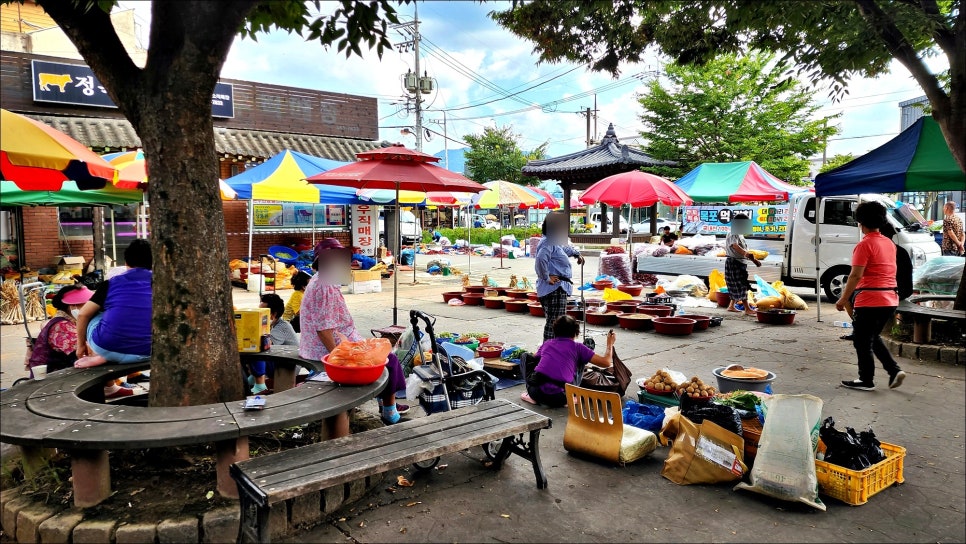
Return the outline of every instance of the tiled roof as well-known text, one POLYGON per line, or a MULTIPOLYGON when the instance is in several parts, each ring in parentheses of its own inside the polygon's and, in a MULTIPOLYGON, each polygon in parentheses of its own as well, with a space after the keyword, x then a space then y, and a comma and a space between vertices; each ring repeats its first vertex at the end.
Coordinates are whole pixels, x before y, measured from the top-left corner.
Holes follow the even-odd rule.
MULTIPOLYGON (((314 156, 349 162, 356 160, 356 154, 380 147, 380 142, 365 140, 329 137, 314 135, 279 133, 275 132, 215 127, 215 145, 217 153, 267 159, 286 149, 297 151, 314 156)), ((69 135, 89 147, 136 148, 141 146, 141 142, 131 124, 125 119, 103 118, 69 117, 27 114, 27 116, 45 123, 69 135)))
POLYGON ((638 149, 619 143, 612 123, 600 144, 594 147, 557 157, 541 160, 529 161, 522 169, 523 174, 543 179, 559 180, 563 184, 585 184, 592 183, 611 175, 643 167, 674 164, 673 162, 658 160, 638 149))

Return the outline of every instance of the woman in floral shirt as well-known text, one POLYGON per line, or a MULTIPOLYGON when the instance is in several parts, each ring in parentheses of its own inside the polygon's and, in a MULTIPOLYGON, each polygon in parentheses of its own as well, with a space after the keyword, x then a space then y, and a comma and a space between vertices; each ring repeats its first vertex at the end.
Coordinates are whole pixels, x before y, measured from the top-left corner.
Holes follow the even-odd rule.
MULTIPOLYGON (((301 357, 318 361, 332 350, 344 339, 351 341, 359 341, 363 339, 356 329, 337 280, 340 269, 349 269, 349 254, 333 250, 345 249, 335 238, 326 238, 315 246, 313 268, 317 271, 305 289, 301 304, 300 315, 301 335, 299 352, 301 357)), ((386 387, 380 396, 381 416, 385 423, 394 424, 400 420, 400 413, 404 413, 409 408, 395 403, 395 392, 406 388, 405 379, 398 359, 391 353, 387 365, 389 377, 386 387)), ((340 414, 327 423, 332 426, 329 430, 331 438, 349 434, 347 414, 340 414)))
POLYGON ((32 367, 46 365, 48 373, 72 366, 76 358, 77 336, 76 315, 80 309, 92 296, 93 292, 81 285, 67 285, 60 289, 53 299, 52 304, 56 310, 55 315, 47 322, 34 343, 27 367, 33 377, 32 367))

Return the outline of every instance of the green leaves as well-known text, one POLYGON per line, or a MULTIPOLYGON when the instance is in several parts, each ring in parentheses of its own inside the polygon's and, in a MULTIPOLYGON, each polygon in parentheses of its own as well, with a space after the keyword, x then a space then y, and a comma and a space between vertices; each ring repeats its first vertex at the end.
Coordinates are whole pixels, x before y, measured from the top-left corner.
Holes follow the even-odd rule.
POLYGON ((818 106, 812 102, 812 93, 788 75, 789 67, 771 54, 752 54, 747 56, 721 55, 702 66, 667 66, 667 83, 652 81, 639 99, 643 111, 640 118, 647 128, 641 134, 648 142, 645 151, 659 159, 677 161, 679 165, 662 170, 661 174, 679 177, 703 162, 728 162, 754 160, 782 179, 795 183, 810 173, 807 158, 821 150, 825 138, 838 130, 812 118, 818 106))
MULTIPOLYGON (((388 37, 389 24, 399 23, 395 9, 388 0, 374 0, 367 2, 351 0, 339 0, 339 6, 329 15, 320 15, 321 1, 304 2, 299 0, 267 0, 257 3, 240 32, 242 36, 256 40, 258 33, 267 32, 275 28, 304 36, 307 40, 318 41, 325 46, 336 45, 338 52, 345 51, 347 57, 353 55, 362 56, 362 46, 375 50, 380 57, 392 45, 388 37)), ((410 3, 404 0, 399 3, 410 3)))
POLYGON ((470 145, 470 149, 465 152, 467 176, 480 183, 497 180, 503 180, 521 184, 528 184, 537 180, 522 175, 521 170, 528 160, 537 160, 545 158, 547 143, 542 144, 528 153, 522 151, 517 142, 517 135, 513 134, 509 126, 500 128, 486 127, 481 135, 473 134, 464 136, 464 140, 470 145))

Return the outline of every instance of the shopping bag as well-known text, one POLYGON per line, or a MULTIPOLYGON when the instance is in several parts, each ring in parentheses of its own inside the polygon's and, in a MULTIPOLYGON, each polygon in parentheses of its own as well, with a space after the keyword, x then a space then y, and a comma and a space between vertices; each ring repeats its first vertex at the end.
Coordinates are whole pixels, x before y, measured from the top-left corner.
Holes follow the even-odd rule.
POLYGON ((717 300, 716 295, 720 290, 721 288, 726 287, 725 279, 723 273, 717 269, 713 269, 709 276, 709 292, 708 296, 709 300, 715 301, 717 300))
POLYGON ((680 485, 699 484, 712 484, 740 480, 748 468, 743 462, 744 442, 742 437, 728 431, 709 420, 704 420, 699 426, 677 411, 666 419, 660 434, 661 445, 671 444, 671 449, 663 467, 662 476, 680 485))
POLYGON ((631 372, 620 359, 614 349, 612 356, 612 366, 608 368, 598 367, 592 364, 587 364, 584 369, 580 383, 581 387, 600 391, 615 392, 622 396, 624 395, 631 380, 631 372))

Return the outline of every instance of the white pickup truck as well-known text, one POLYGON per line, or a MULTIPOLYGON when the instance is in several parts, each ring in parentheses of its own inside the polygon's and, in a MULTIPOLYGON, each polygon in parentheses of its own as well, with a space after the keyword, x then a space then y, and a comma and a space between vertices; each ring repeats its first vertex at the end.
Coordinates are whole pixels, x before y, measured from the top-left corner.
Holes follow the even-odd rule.
MULTIPOLYGON (((834 300, 839 296, 849 274, 852 251, 861 235, 853 213, 859 202, 876 201, 886 206, 888 218, 897 231, 894 241, 908 251, 914 268, 920 266, 929 259, 940 255, 940 249, 930 232, 925 227, 925 219, 910 204, 897 207, 895 202, 880 193, 826 197, 821 200, 820 251, 820 281, 826 296, 834 300)), ((793 196, 789 203, 790 208, 782 255, 769 255, 760 268, 749 266, 749 273, 770 282, 781 280, 788 285, 814 285, 816 268, 815 241, 816 222, 815 197, 814 193, 802 193, 793 196)), ((668 255, 661 257, 642 257, 637 260, 637 271, 661 274, 687 274, 707 278, 715 268, 723 272, 725 258, 712 256, 668 255)))

